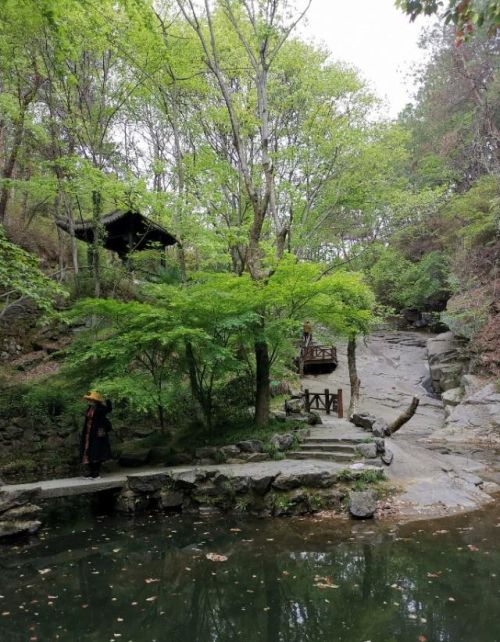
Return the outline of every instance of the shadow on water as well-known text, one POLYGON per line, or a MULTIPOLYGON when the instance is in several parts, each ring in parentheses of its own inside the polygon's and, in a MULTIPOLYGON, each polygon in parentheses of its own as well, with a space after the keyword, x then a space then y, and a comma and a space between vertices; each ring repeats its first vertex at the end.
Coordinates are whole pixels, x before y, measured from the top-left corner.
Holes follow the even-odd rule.
POLYGON ((109 640, 140 642, 223 642, 235 640, 281 642, 500 642, 498 607, 500 600, 500 506, 465 516, 401 526, 385 522, 314 521, 310 519, 240 520, 223 519, 211 521, 153 514, 134 519, 110 515, 103 510, 100 515, 74 514, 71 523, 50 528, 32 545, 0 549, 0 639, 4 642, 73 640, 103 642, 109 640), (205 557, 208 552, 228 557, 226 561, 211 561, 205 557))

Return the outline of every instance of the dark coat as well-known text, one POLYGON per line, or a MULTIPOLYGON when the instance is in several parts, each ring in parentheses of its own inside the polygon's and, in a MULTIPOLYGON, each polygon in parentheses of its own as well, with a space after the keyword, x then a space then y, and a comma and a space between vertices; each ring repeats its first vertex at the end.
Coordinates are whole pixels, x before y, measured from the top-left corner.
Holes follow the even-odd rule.
MULTIPOLYGON (((108 434, 112 429, 111 424, 106 415, 112 411, 112 404, 108 400, 105 405, 100 403, 96 405, 90 430, 88 452, 89 461, 94 462, 102 462, 111 459, 111 448, 108 434)), ((83 460, 85 445, 86 428, 87 418, 85 415, 83 428, 80 443, 80 458, 83 460)))

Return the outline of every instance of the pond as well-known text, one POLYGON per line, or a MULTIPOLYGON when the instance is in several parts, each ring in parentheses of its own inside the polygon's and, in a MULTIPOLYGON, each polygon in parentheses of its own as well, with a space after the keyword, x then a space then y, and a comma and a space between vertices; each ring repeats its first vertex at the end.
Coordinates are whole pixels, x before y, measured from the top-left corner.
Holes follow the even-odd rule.
POLYGON ((35 543, 14 548, 0 547, 0 640, 4 642, 51 641, 185 642, 223 642, 233 640, 279 642, 500 642, 499 606, 500 602, 500 506, 463 516, 399 526, 388 522, 353 522, 345 520, 279 519, 269 520, 201 519, 153 514, 131 520, 125 517, 102 515, 48 528, 35 543))

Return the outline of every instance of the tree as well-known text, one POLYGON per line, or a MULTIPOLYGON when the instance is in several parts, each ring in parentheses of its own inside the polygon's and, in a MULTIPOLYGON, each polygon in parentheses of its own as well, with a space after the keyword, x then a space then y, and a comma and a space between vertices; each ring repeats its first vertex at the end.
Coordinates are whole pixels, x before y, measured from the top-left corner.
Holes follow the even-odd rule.
POLYGON ((396 0, 396 5, 409 15, 412 22, 420 15, 433 15, 440 12, 445 24, 454 23, 456 30, 457 42, 461 43, 473 34, 479 28, 484 27, 491 37, 495 36, 500 28, 500 3, 496 0, 396 0))

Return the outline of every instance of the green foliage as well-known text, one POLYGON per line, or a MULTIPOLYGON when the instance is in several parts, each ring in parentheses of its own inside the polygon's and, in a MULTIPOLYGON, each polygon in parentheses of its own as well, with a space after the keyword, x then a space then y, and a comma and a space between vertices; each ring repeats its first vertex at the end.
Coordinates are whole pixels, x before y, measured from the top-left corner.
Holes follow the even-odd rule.
POLYGON ((410 261, 397 251, 386 247, 381 253, 377 261, 370 270, 371 283, 381 302, 386 305, 393 306, 398 309, 409 308, 424 311, 439 308, 446 300, 449 293, 448 276, 449 272, 448 259, 442 252, 432 252, 426 255, 418 262, 410 261))
POLYGON ((357 471, 349 469, 342 469, 337 474, 338 481, 345 482, 350 482, 354 481, 363 484, 374 484, 380 481, 384 481, 386 478, 385 472, 381 469, 372 469, 357 471))
POLYGON ((12 300, 25 297, 33 301, 44 313, 51 312, 54 300, 59 296, 65 296, 64 290, 54 281, 46 277, 40 269, 37 257, 27 252, 7 239, 3 226, 0 224, 0 281, 3 295, 0 306, 0 316, 12 300))

